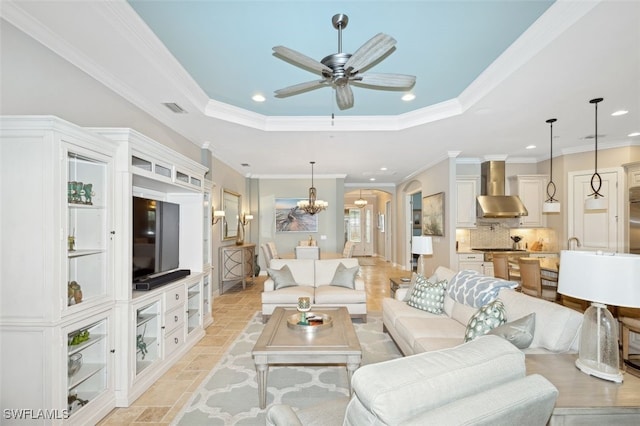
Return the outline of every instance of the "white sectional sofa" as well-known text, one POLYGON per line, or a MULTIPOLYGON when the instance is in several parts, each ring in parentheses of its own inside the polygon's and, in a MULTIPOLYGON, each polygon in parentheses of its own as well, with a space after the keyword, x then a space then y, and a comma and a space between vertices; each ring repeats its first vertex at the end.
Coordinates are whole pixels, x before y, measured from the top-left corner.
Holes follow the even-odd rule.
POLYGON ((545 378, 537 374, 526 376, 525 355, 514 346, 498 336, 482 336, 468 343, 450 348, 367 365, 356 370, 352 378, 353 396, 327 402, 297 411, 286 405, 274 405, 269 408, 265 424, 273 426, 285 426, 303 425, 307 426, 414 425, 505 425, 536 426, 545 425, 550 417, 559 391, 545 378))
MULTIPOLYGON (((382 306, 384 330, 389 333, 403 353, 407 355, 453 347, 463 343, 467 324, 477 309, 457 302, 445 292, 444 313, 439 315, 424 311, 410 306, 403 300, 407 291, 406 287, 396 290, 395 299, 385 297, 382 306)), ((579 335, 583 316, 578 312, 563 306, 517 292, 511 289, 504 288, 499 291, 498 297, 504 304, 507 322, 515 321, 535 311, 535 329, 533 340, 528 348, 524 349, 524 353, 554 353, 577 352, 579 335)), ((456 272, 441 266, 435 272, 437 279, 450 281, 456 272)))
POLYGON ((339 307, 343 306, 347 308, 352 318, 361 318, 365 323, 367 316, 366 294, 364 281, 358 274, 355 278, 353 289, 330 284, 340 264, 347 268, 359 267, 358 258, 316 259, 272 259, 269 269, 280 270, 286 265, 290 270, 297 285, 276 289, 274 280, 270 277, 265 281, 262 296, 262 318, 265 323, 276 307, 296 307, 298 298, 305 296, 310 297, 312 302, 312 308, 331 307, 339 307))

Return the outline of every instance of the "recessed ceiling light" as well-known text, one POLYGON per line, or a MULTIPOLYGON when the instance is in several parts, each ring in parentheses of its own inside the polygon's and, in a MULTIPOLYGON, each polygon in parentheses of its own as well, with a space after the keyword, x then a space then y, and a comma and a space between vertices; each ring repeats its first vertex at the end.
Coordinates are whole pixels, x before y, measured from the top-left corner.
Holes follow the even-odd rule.
POLYGON ((415 99, 416 95, 412 93, 408 93, 404 95, 403 95, 401 99, 404 101, 411 101, 415 99))
POLYGON ((385 171, 388 170, 387 167, 381 167, 380 169, 381 171, 385 171))
POLYGON ((526 146, 527 151, 528 150, 537 148, 536 147, 536 145, 530 145, 526 146))
POLYGON ((633 132, 629 134, 628 133, 628 137, 631 137, 640 136, 640 132, 633 132))
POLYGON ((261 94, 254 94, 256 95, 252 96, 252 100, 256 102, 263 102, 267 99, 261 94))
POLYGON ((619 110, 614 112, 610 115, 615 116, 619 116, 627 114, 629 112, 626 110, 619 110))
POLYGON ((371 181, 375 181, 376 179, 372 177, 373 178, 368 179, 371 181))

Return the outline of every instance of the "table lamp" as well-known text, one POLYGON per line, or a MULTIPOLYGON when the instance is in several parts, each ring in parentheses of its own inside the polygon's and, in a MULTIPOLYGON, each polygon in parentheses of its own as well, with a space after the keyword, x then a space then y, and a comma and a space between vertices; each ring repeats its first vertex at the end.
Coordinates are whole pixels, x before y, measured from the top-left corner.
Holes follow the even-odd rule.
POLYGON ((603 379, 619 383, 624 381, 619 367, 618 324, 605 305, 609 305, 635 308, 640 307, 640 286, 638 280, 640 273, 640 255, 613 253, 562 250, 561 254, 558 287, 558 292, 564 295, 592 302, 584 314, 579 346, 579 356, 575 364, 582 372, 603 379))
POLYGON ((418 272, 424 276, 424 264, 423 255, 428 254, 433 254, 432 242, 432 238, 428 236, 414 236, 412 239, 412 254, 418 254, 420 263, 418 272))

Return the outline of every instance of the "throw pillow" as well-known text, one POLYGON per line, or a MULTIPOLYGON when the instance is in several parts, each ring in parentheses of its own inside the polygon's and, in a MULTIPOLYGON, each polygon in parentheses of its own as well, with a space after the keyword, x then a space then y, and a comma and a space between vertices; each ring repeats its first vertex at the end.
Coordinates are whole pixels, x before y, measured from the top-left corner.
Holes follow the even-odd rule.
POLYGON ((448 293, 451 298, 460 303, 476 308, 484 306, 497 298, 500 289, 505 288, 517 289, 518 283, 484 275, 476 271, 468 270, 462 270, 455 274, 450 281, 448 288, 448 293))
POLYGON ((355 278, 359 270, 359 266, 348 268, 342 263, 340 263, 337 268, 333 278, 330 284, 331 285, 343 287, 351 289, 355 289, 355 278))
POLYGON ((283 265, 281 269, 275 269, 267 268, 268 274, 272 278, 274 282, 274 286, 275 290, 288 287, 296 286, 298 285, 293 277, 288 265, 283 265))
POLYGON ((535 328, 535 312, 512 322, 506 323, 491 330, 486 334, 493 334, 502 337, 520 349, 525 349, 529 347, 533 339, 535 328))
POLYGON ((464 342, 468 342, 478 337, 486 334, 491 330, 505 323, 506 319, 505 309, 503 303, 498 298, 492 302, 480 308, 470 319, 465 332, 464 342))
MULTIPOLYGON (((403 299, 404 302, 408 302, 413 292, 418 276, 422 276, 424 278, 422 275, 415 272, 413 272, 411 278, 411 280, 407 289, 407 291, 403 299)), ((436 282, 437 278, 435 274, 433 275, 427 279, 427 281, 432 282, 436 282)))
POLYGON ((410 306, 429 312, 436 314, 442 314, 444 309, 444 299, 447 281, 445 280, 433 283, 426 280, 422 275, 418 275, 415 285, 407 303, 410 306))

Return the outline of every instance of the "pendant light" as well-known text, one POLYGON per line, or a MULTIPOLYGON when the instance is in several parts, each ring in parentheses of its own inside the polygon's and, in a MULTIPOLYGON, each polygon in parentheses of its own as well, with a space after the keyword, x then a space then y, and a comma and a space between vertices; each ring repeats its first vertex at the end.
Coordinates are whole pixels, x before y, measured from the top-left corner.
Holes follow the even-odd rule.
POLYGON ((308 200, 303 200, 298 202, 297 206, 303 210, 308 214, 313 215, 324 210, 328 207, 328 202, 321 200, 317 200, 317 192, 314 186, 313 181, 313 170, 315 161, 311 161, 312 173, 311 187, 309 189, 309 195, 308 200))
POLYGON ((560 202, 554 198, 556 191, 556 186, 553 180, 553 123, 558 120, 554 118, 552 118, 545 121, 550 124, 550 179, 548 184, 546 188, 547 198, 543 205, 543 213, 560 213, 560 202))
POLYGON ((360 198, 355 201, 354 203, 357 207, 362 209, 363 208, 368 204, 367 200, 363 199, 362 196, 362 191, 360 188, 360 198))
POLYGON ((597 114, 599 102, 603 101, 603 98, 596 98, 589 101, 591 103, 595 105, 595 158, 594 173, 591 178, 590 184, 593 191, 587 198, 584 205, 585 210, 603 210, 607 209, 607 201, 601 193, 599 192, 602 186, 602 180, 597 170, 598 140, 598 114, 597 114))

